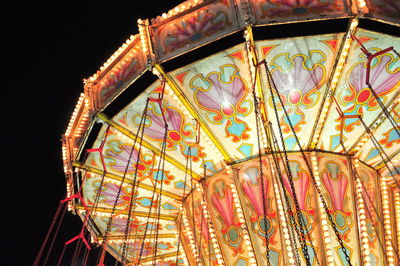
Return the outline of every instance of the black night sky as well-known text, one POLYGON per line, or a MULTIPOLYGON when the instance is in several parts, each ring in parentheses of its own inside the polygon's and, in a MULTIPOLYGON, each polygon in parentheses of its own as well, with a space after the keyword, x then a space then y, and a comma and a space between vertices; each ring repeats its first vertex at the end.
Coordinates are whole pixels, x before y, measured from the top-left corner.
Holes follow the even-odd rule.
MULTIPOLYGON (((1 252, 0 265, 32 265, 38 251, 48 229, 59 202, 65 195, 65 181, 62 167, 60 138, 65 131, 68 122, 79 96, 83 89, 82 80, 94 74, 99 68, 128 37, 138 32, 136 22, 138 18, 152 18, 165 12, 183 1, 173 0, 114 2, 83 1, 78 3, 68 2, 45 2, 37 1, 26 3, 17 2, 3 9, 2 23, 3 67, 6 71, 2 76, 4 81, 1 107, 2 113, 2 175, 3 183, 0 196, 3 202, 1 218, 2 229, 0 234, 1 252)), ((62 243, 78 234, 82 223, 77 217, 67 212, 60 234, 65 240, 57 240, 62 243)))

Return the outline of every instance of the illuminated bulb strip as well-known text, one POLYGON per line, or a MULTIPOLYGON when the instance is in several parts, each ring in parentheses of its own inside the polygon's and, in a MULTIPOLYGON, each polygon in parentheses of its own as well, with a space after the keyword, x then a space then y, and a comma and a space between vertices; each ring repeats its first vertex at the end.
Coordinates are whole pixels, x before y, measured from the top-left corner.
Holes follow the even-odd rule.
MULTIPOLYGON (((368 235, 368 230, 366 224, 366 214, 365 203, 363 197, 362 186, 361 182, 359 178, 357 178, 356 181, 356 194, 357 204, 358 216, 360 228, 360 232, 362 245, 361 245, 364 265, 369 266, 371 266, 370 249, 368 235)), ((354 161, 354 165, 357 170, 359 167, 359 161, 360 160, 356 159, 354 161)))
MULTIPOLYGON (((138 35, 131 35, 119 49, 100 67, 100 70, 101 72, 105 70, 111 66, 121 54, 125 52, 131 44, 139 38, 138 35)), ((99 73, 97 73, 88 78, 88 79, 89 82, 93 82, 98 79, 99 75, 99 73)), ((132 52, 128 55, 133 55, 136 51, 137 50, 132 50, 132 52)))
POLYGON ((191 231, 189 222, 185 211, 183 211, 182 214, 182 219, 184 227, 184 231, 185 231, 187 236, 189 240, 189 245, 191 249, 192 253, 194 257, 195 262, 199 265, 201 264, 201 260, 199 254, 199 250, 194 240, 193 232, 191 231))
POLYGON ((252 40, 251 27, 247 27, 244 32, 244 36, 246 41, 246 55, 248 63, 250 74, 250 80, 249 85, 250 83, 251 87, 254 82, 254 78, 256 70, 253 63, 254 62, 258 61, 257 60, 255 57, 255 56, 251 50, 252 44, 253 46, 254 41, 252 40))
MULTIPOLYGON (((366 133, 365 134, 364 136, 363 136, 355 147, 350 149, 351 151, 351 153, 355 153, 359 151, 363 146, 370 138, 370 135, 366 133)), ((386 116, 382 115, 376 119, 376 120, 373 125, 369 126, 371 133, 375 133, 373 132, 380 127, 382 123, 386 120, 386 116)), ((399 95, 393 102, 388 109, 388 110, 390 113, 395 106, 400 99, 399 95)))
POLYGON ((201 201, 203 216, 206 220, 208 224, 209 233, 214 251, 216 257, 218 262, 218 265, 225 265, 220 249, 215 233, 214 229, 211 222, 207 207, 207 204, 203 201, 201 201))
POLYGON ((249 261, 251 265, 256 265, 257 263, 255 257, 254 251, 252 245, 248 231, 246 227, 246 223, 238 195, 235 185, 233 182, 230 186, 231 188, 235 210, 239 219, 240 224, 241 222, 242 232, 243 236, 245 245, 246 245, 248 251, 249 261))
POLYGON ((190 1, 186 1, 183 3, 170 10, 166 13, 164 13, 160 16, 155 19, 154 18, 154 23, 159 23, 165 20, 181 13, 191 8, 195 7, 200 4, 204 2, 204 0, 194 0, 190 1))
POLYGON ((400 191, 398 188, 394 193, 394 202, 396 222, 397 232, 397 238, 398 250, 400 250, 400 191))
POLYGON ((144 20, 138 19, 137 21, 139 30, 139 34, 140 38, 141 46, 143 54, 148 55, 152 53, 152 51, 151 44, 149 39, 148 24, 149 26, 148 20, 144 20))
POLYGON ((341 50, 340 56, 338 61, 331 81, 326 85, 329 86, 328 97, 323 106, 317 125, 315 129, 314 135, 312 139, 311 148, 313 148, 317 146, 319 139, 321 133, 330 107, 332 102, 331 98, 334 94, 345 64, 348 56, 352 41, 351 35, 352 35, 358 25, 358 16, 352 20, 348 31, 346 34, 343 46, 341 50))
POLYGON ((386 254, 388 265, 395 265, 395 259, 393 251, 392 240, 392 236, 391 219, 390 215, 389 198, 389 188, 386 182, 386 178, 385 176, 381 176, 381 189, 382 199, 383 217, 385 233, 386 254))
MULTIPOLYGON (((327 216, 326 213, 324 206, 320 197, 318 197, 319 217, 320 215, 323 234, 323 238, 325 247, 327 263, 329 265, 334 265, 334 259, 332 247, 333 247, 329 229, 327 216)), ((312 169, 316 184, 319 188, 321 187, 320 172, 319 173, 318 159, 316 153, 312 153, 311 155, 312 169)))
POLYGON ((85 94, 83 93, 81 93, 77 103, 70 120, 66 131, 65 134, 68 137, 70 134, 73 126, 77 117, 77 116, 82 104, 84 103, 85 94))
MULTIPOLYGON (((69 181, 67 181, 66 186, 67 194, 67 198, 68 198, 72 196, 72 190, 71 185, 69 181)), ((68 211, 72 211, 72 200, 68 200, 68 206, 67 204, 68 211)))

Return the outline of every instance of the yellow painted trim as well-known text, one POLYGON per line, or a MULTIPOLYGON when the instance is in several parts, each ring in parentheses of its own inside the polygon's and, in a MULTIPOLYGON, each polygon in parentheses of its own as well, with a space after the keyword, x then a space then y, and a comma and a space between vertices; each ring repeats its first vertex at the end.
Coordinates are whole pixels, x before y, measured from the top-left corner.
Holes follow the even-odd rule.
MULTIPOLYGON (((255 78, 256 80, 256 85, 259 96, 261 100, 261 111, 263 120, 267 120, 267 113, 266 102, 263 89, 259 68, 255 68, 256 74, 255 78)), ((249 62, 249 63, 253 63, 253 66, 259 63, 256 49, 256 45, 254 39, 253 31, 252 30, 252 26, 246 26, 247 33, 249 37, 250 45, 255 48, 253 49, 248 49, 248 53, 249 51, 251 53, 253 62, 249 62)), ((251 66, 249 66, 250 70, 251 66)))
MULTIPOLYGON (((178 252, 172 252, 174 253, 170 253, 158 255, 156 256, 156 260, 159 259, 167 258, 172 257, 177 257, 175 256, 183 254, 181 252, 177 253, 178 252)), ((154 257, 153 256, 151 257, 145 258, 140 260, 141 262, 145 262, 152 261, 154 257)))
MULTIPOLYGON (((78 163, 74 163, 73 166, 90 172, 101 175, 103 174, 103 170, 102 170, 92 167, 78 163)), ((180 201, 182 200, 182 196, 165 190, 163 190, 161 194, 163 195, 174 199, 180 201)), ((122 181, 122 177, 116 174, 106 172, 105 176, 111 179, 113 179, 117 181, 122 181)), ((152 192, 154 188, 153 186, 139 182, 139 187, 147 190, 152 192)), ((158 188, 157 187, 156 192, 160 194, 160 189, 158 188)))
MULTIPOLYGON (((125 135, 132 139, 136 139, 136 135, 118 123, 109 118, 109 117, 102 113, 98 113, 97 116, 99 119, 105 122, 125 135)), ((172 157, 166 154, 165 155, 165 159, 171 164, 185 172, 186 172, 186 168, 185 166, 172 157)), ((159 149, 155 147, 143 138, 143 143, 142 141, 143 146, 153 152, 158 156, 162 155, 161 154, 159 149)), ((202 176, 195 172, 193 172, 193 178, 197 181, 201 180, 202 176)), ((188 171, 187 171, 188 174, 190 172, 188 171)))
POLYGON ((221 153, 226 161, 230 162, 231 158, 222 145, 218 139, 214 135, 208 127, 205 122, 190 103, 179 87, 176 83, 164 70, 159 64, 155 64, 154 66, 157 70, 163 77, 179 99, 191 115, 199 122, 200 126, 221 153))
MULTIPOLYGON (((124 240, 126 236, 122 235, 110 235, 108 236, 107 237, 107 241, 114 240, 124 240)), ((140 234, 135 234, 133 235, 128 235, 127 237, 128 241, 130 239, 137 239, 142 240, 144 235, 140 234)), ((176 234, 158 234, 158 238, 176 238, 176 234)), ((153 234, 151 235, 146 235, 146 239, 151 239, 154 237, 153 234)), ((104 238, 102 237, 97 237, 98 240, 102 242, 104 238)))
MULTIPOLYGON (((111 208, 97 207, 96 210, 97 213, 101 213, 110 214, 112 213, 112 209, 111 208)), ((175 221, 176 220, 176 216, 164 214, 160 214, 160 219, 165 220, 175 221)), ((142 217, 148 217, 149 215, 149 213, 147 212, 138 211, 134 211, 131 213, 135 216, 142 217)), ((123 214, 127 215, 127 214, 126 210, 122 211, 121 210, 117 210, 116 212, 115 210, 115 215, 118 215, 123 214)), ((151 218, 158 218, 158 214, 156 213, 150 213, 150 219, 151 218)), ((77 205, 76 208, 78 210, 85 210, 83 206, 81 205, 77 205)), ((91 211, 93 208, 90 206, 88 206, 88 209, 91 211)))
POLYGON ((313 149, 317 148, 320 142, 324 127, 329 115, 328 113, 332 106, 333 102, 330 98, 330 95, 334 97, 339 81, 340 81, 344 71, 346 63, 350 53, 352 41, 351 34, 357 30, 358 22, 360 15, 358 15, 349 21, 349 25, 347 31, 343 37, 331 71, 331 74, 327 80, 326 85, 326 93, 323 104, 321 104, 316 117, 317 117, 316 121, 313 126, 311 135, 307 145, 307 149, 313 149), (346 40, 349 42, 349 47, 344 56, 346 40), (328 109, 323 120, 321 116, 324 109, 328 109), (338 74, 338 82, 332 82, 337 72, 338 74), (340 65, 340 59, 343 57, 344 64, 340 65), (317 138, 314 143, 314 138, 315 134, 319 134, 317 138), (340 66, 342 70, 338 70, 340 66))

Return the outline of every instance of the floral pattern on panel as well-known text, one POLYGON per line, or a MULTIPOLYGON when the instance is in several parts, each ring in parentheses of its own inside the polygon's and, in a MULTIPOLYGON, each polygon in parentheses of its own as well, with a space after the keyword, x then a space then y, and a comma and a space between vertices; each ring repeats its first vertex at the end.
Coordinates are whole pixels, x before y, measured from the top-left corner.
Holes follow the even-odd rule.
POLYGON ((215 14, 204 10, 188 15, 183 18, 175 23, 171 24, 164 28, 160 28, 160 31, 167 31, 166 35, 163 42, 164 53, 168 53, 187 46, 187 45, 198 42, 204 39, 204 38, 224 29, 229 25, 228 19, 228 15, 220 11, 215 14))
POLYGON ((118 91, 122 88, 122 86, 128 82, 130 78, 136 75, 143 67, 142 59, 137 55, 133 56, 128 57, 127 56, 125 60, 121 60, 119 64, 112 69, 101 81, 96 87, 96 89, 98 92, 98 99, 101 105, 103 104, 118 91))
POLYGON ((221 222, 222 226, 221 231, 223 237, 223 241, 232 249, 234 256, 244 253, 243 244, 243 230, 241 224, 238 220, 233 201, 233 195, 231 190, 226 184, 224 180, 220 179, 215 182, 213 186, 213 192, 211 196, 211 200, 214 207, 218 212, 218 218, 221 222))
MULTIPOLYGON (((325 69, 324 64, 326 61, 326 55, 321 51, 311 51, 307 54, 298 53, 292 56, 288 53, 282 53, 275 56, 271 61, 271 73, 287 112, 296 133, 302 131, 302 125, 306 124, 304 111, 302 110, 314 107, 317 103, 320 97, 320 89, 325 79, 325 69)), ((291 131, 288 119, 285 115, 281 115, 280 122, 283 128, 284 133, 290 133, 291 131)), ((275 99, 278 110, 282 110, 282 106, 279 102, 279 99, 275 99)), ((273 108, 272 98, 269 99, 270 105, 273 108)))
POLYGON ((351 217, 352 213, 348 208, 348 204, 346 204, 346 195, 348 188, 348 179, 341 170, 339 165, 333 161, 328 161, 325 165, 324 169, 321 172, 321 178, 330 198, 330 204, 329 213, 331 214, 336 227, 341 235, 344 241, 349 242, 348 236, 352 223, 351 217))
MULTIPOLYGON (((202 151, 205 149, 196 142, 196 125, 187 122, 183 112, 176 107, 170 106, 168 102, 164 99, 161 110, 159 103, 150 102, 146 115, 146 119, 144 132, 145 136, 154 141, 159 142, 161 146, 164 139, 165 129, 165 125, 163 113, 168 126, 166 142, 167 150, 170 151, 178 150, 185 158, 189 158, 189 147, 190 149, 190 153, 193 161, 196 162, 205 157, 207 155, 202 151)), ((135 125, 138 126, 140 122, 140 115, 135 115, 133 119, 135 125)))
POLYGON ((153 181, 160 183, 169 184, 175 179, 174 175, 170 174, 170 171, 166 170, 163 171, 159 169, 155 168, 157 162, 149 158, 153 157, 150 155, 138 154, 138 150, 136 148, 132 151, 132 155, 130 161, 129 159, 132 148, 133 147, 129 144, 122 143, 116 140, 108 141, 107 147, 109 148, 105 152, 105 158, 107 162, 108 167, 113 170, 121 174, 125 174, 133 176, 137 168, 136 177, 137 181, 142 181, 150 177, 153 181), (135 166, 137 162, 137 167, 135 167, 135 166))
POLYGON ((276 217, 277 219, 277 214, 271 207, 271 200, 268 196, 268 192, 271 185, 268 177, 264 174, 263 178, 264 188, 264 192, 262 191, 262 187, 260 176, 260 172, 259 168, 254 166, 246 169, 242 174, 242 178, 241 187, 244 194, 247 197, 251 204, 249 204, 251 215, 250 219, 251 225, 251 229, 256 232, 259 238, 266 244, 265 236, 267 235, 269 240, 269 244, 275 244, 276 242, 274 235, 278 232, 273 224, 277 224, 276 217), (265 201, 266 215, 264 215, 264 203, 265 201), (265 196, 265 199, 262 197, 265 196))
MULTIPOLYGON (((345 115, 363 115, 365 111, 372 111, 377 110, 380 108, 377 102, 371 93, 366 83, 367 64, 365 56, 362 54, 360 57, 360 61, 354 64, 348 72, 346 79, 346 86, 340 89, 339 89, 337 98, 340 104, 344 107, 343 111, 345 115)), ((371 63, 370 76, 369 83, 384 104, 388 101, 387 95, 396 89, 400 83, 400 59, 395 57, 390 53, 385 53, 374 58, 371 63)), ((356 126, 360 125, 359 119, 356 118, 352 119, 345 119, 343 129, 347 132, 352 132, 356 126)), ((341 119, 338 115, 336 128, 339 132, 341 129, 341 119)), ((374 53, 381 49, 372 49, 374 53)))
POLYGON ((240 141, 249 139, 249 134, 250 128, 244 120, 251 112, 252 108, 252 102, 246 99, 249 90, 244 79, 240 76, 238 66, 228 64, 220 67, 220 71, 215 71, 208 73, 205 77, 202 73, 193 77, 190 82, 190 87, 194 92, 194 101, 200 108, 206 111, 206 119, 211 123, 215 125, 225 125, 225 134, 227 138, 231 138, 232 142, 236 143, 240 141))

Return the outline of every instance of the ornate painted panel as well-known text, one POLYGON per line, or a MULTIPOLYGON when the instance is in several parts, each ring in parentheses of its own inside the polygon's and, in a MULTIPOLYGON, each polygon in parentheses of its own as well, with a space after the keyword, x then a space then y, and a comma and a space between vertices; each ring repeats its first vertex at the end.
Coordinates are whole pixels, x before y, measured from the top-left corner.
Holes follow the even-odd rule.
POLYGON ((209 42, 232 32, 238 29, 238 24, 232 0, 218 0, 209 2, 193 9, 188 13, 184 15, 180 15, 166 21, 164 21, 160 18, 152 23, 151 28, 153 36, 153 41, 156 51, 155 51, 160 61, 164 61, 181 53, 187 52, 194 48, 209 42))
MULTIPOLYGON (((382 113, 381 109, 369 90, 366 84, 367 67, 366 66, 366 56, 360 49, 360 45, 354 41, 351 46, 347 63, 344 68, 335 93, 335 97, 344 115, 361 115, 367 126, 370 126, 382 113)), ((370 79, 371 86, 380 98, 384 105, 389 105, 398 92, 397 89, 400 85, 400 60, 392 51, 376 56, 371 62, 370 79)), ((349 118, 345 119, 342 127, 340 114, 335 110, 336 105, 332 105, 326 121, 324 125, 328 125, 322 131, 319 146, 323 149, 334 151, 341 151, 340 142, 340 131, 343 130, 343 139, 345 146, 350 147, 357 141, 357 137, 363 134, 364 128, 358 118, 349 118)), ((391 46, 400 51, 400 38, 397 38, 361 29, 356 32, 356 37, 360 40, 369 52, 375 53, 391 46)))
MULTIPOLYGON (((180 169, 169 162, 165 162, 165 166, 163 171, 160 162, 160 158, 147 148, 142 146, 140 154, 139 147, 138 143, 133 150, 132 146, 134 141, 117 133, 110 129, 103 149, 102 157, 97 151, 89 153, 85 162, 85 166, 88 167, 89 171, 96 172, 101 174, 103 170, 102 158, 103 157, 107 173, 107 177, 114 180, 119 185, 126 171, 125 183, 130 184, 134 179, 136 174, 136 180, 142 182, 140 183, 151 191, 155 183, 159 186, 162 181, 164 191, 169 191, 174 198, 181 198, 185 186, 184 177, 184 168, 180 169)), ((106 135, 104 127, 93 147, 100 147, 101 143, 104 139, 106 135)), ((189 190, 189 186, 186 181, 186 194, 189 190)))
POLYGON ((300 20, 324 18, 332 16, 345 16, 349 10, 347 1, 341 0, 329 0, 325 1, 321 0, 306 0, 302 1, 280 0, 259 0, 257 1, 251 1, 257 24, 263 24, 274 23, 284 21, 300 20))
POLYGON ((250 72, 248 67, 246 51, 243 45, 238 45, 202 60, 173 71, 171 75, 182 90, 184 94, 200 116, 202 120, 211 130, 231 158, 238 159, 249 157, 256 153, 255 145, 257 140, 255 129, 255 122, 253 110, 254 106, 252 99, 251 88, 251 81, 250 72))
POLYGON ((369 11, 369 13, 372 17, 385 20, 392 21, 396 23, 400 23, 400 5, 399 1, 394 0, 366 0, 369 11))
MULTIPOLYGON (((304 234, 306 235, 306 245, 311 264, 314 265, 317 261, 316 254, 318 258, 325 257, 325 252, 323 247, 324 243, 318 206, 318 196, 315 188, 312 182, 312 178, 302 157, 300 154, 291 154, 288 156, 289 162, 289 169, 284 169, 284 163, 280 160, 282 175, 282 179, 287 197, 290 205, 289 214, 297 217, 295 226, 299 231, 301 227, 298 216, 302 217, 304 234), (300 211, 300 215, 297 214, 296 205, 293 198, 296 197, 300 211), (290 176, 288 171, 290 171, 293 178, 293 189, 289 180, 290 176)), ((302 260, 304 260, 304 255, 300 247, 299 240, 297 250, 300 255, 302 260)))
MULTIPOLYGON (((358 155, 361 160, 371 165, 375 166, 382 161, 382 156, 386 159, 386 155, 390 158, 399 153, 400 149, 400 137, 395 129, 389 121, 390 120, 386 118, 373 134, 378 142, 379 146, 374 144, 370 137, 364 145, 357 155, 358 155), (384 153, 380 150, 383 149, 384 153)), ((400 122, 400 118, 398 114, 400 113, 400 106, 398 103, 393 110, 391 110, 390 114, 394 119, 394 120, 398 125, 400 122)))
POLYGON ((237 208, 235 206, 233 193, 231 186, 233 185, 231 176, 224 171, 217 174, 211 179, 207 179, 205 187, 207 201, 212 223, 213 223, 221 250, 227 265, 245 265, 249 262, 248 247, 245 243, 244 234, 245 226, 240 221, 237 208))
MULTIPOLYGON (((319 173, 322 185, 321 186, 328 209, 329 214, 332 216, 333 223, 338 231, 349 256, 352 262, 359 261, 360 256, 358 248, 357 218, 355 209, 354 190, 353 185, 354 179, 349 169, 349 162, 347 157, 343 156, 318 153, 318 157, 319 173)), ((328 221, 330 236, 334 251, 334 255, 336 263, 344 265, 346 264, 346 259, 334 233, 332 225, 328 221)))
MULTIPOLYGON (((128 255, 126 259, 130 261, 135 261, 138 259, 141 249, 142 249, 142 253, 141 260, 143 262, 152 262, 152 257, 156 248, 157 251, 157 256, 160 256, 168 258, 169 257, 175 262, 176 253, 177 249, 177 243, 176 238, 166 238, 159 241, 155 249, 155 242, 151 239, 144 242, 143 249, 142 248, 142 242, 138 240, 132 242, 128 242, 126 246, 127 252, 128 255)), ((116 252, 120 253, 122 249, 123 244, 117 243, 112 243, 107 245, 110 247, 112 253, 116 252)))
MULTIPOLYGON (((105 180, 101 189, 99 191, 99 187, 101 183, 101 177, 97 175, 87 177, 86 181, 87 185, 84 186, 83 193, 84 199, 87 205, 91 207, 95 206, 96 194, 100 191, 97 205, 99 211, 111 212, 115 202, 118 209, 122 214, 126 214, 128 212, 132 195, 132 188, 130 184, 125 183, 120 190, 120 182, 105 180), (119 191, 120 195, 117 202, 116 199, 119 191)), ((161 205, 160 209, 160 213, 167 216, 176 217, 179 211, 180 203, 176 200, 163 194, 160 202, 157 198, 157 191, 153 198, 153 191, 139 187, 139 188, 136 192, 136 201, 132 206, 134 211, 140 212, 143 216, 147 217, 149 213, 156 214, 158 210, 158 206, 161 205)))
MULTIPOLYGON (((312 133, 313 128, 317 120, 317 114, 321 104, 324 100, 326 92, 326 82, 329 76, 341 42, 344 34, 329 34, 304 37, 299 37, 291 39, 281 39, 256 42, 258 53, 262 59, 266 59, 276 86, 287 112, 289 118, 303 148, 307 147, 312 133)), ((273 124, 275 133, 280 140, 277 126, 280 125, 284 137, 287 150, 299 150, 288 120, 284 113, 282 105, 277 97, 272 98, 264 69, 261 69, 268 118, 273 124), (278 113, 279 121, 276 120, 275 109, 273 100, 275 100, 276 108, 278 113)))
POLYGON ((97 107, 98 110, 105 105, 108 101, 125 88, 146 69, 146 59, 144 53, 142 52, 141 45, 137 34, 132 44, 132 48, 127 51, 125 55, 112 66, 108 71, 103 73, 99 71, 98 75, 103 76, 93 84, 93 91, 97 107))
POLYGON ((205 265, 218 265, 218 263, 214 246, 211 240, 210 231, 210 217, 203 212, 202 202, 206 203, 202 190, 195 189, 185 200, 185 205, 186 215, 188 219, 195 243, 197 243, 197 246, 201 253, 202 261, 205 265))
MULTIPOLYGON (((215 149, 212 145, 206 145, 208 138, 199 127, 195 119, 189 113, 172 91, 167 87, 164 92, 161 107, 158 102, 149 101, 145 122, 144 137, 146 142, 157 149, 161 149, 165 131, 165 121, 168 125, 166 140, 167 142, 166 151, 170 159, 173 158, 175 162, 184 168, 190 155, 192 159, 192 170, 199 175, 203 175, 204 170, 203 165, 206 164, 209 174, 217 171, 223 158, 215 149), (201 140, 198 144, 196 139, 201 140)), ((141 121, 147 98, 159 99, 162 89, 160 82, 155 82, 144 92, 131 103, 119 112, 113 119, 115 121, 136 134, 141 121)))
POLYGON ((382 225, 383 218, 381 214, 382 213, 381 200, 381 195, 379 187, 379 179, 381 178, 376 171, 362 164, 361 164, 357 171, 362 183, 362 193, 366 211, 366 224, 368 237, 368 241, 370 253, 369 256, 371 260, 372 265, 384 265, 384 251, 385 249, 384 244, 383 223, 382 225))
POLYGON ((234 177, 238 193, 241 200, 244 215, 246 219, 247 226, 257 259, 258 265, 267 265, 266 246, 265 236, 268 235, 269 261, 272 265, 283 265, 287 258, 285 258, 285 246, 281 237, 282 233, 279 225, 282 221, 279 219, 274 188, 274 181, 272 177, 270 168, 271 162, 264 158, 263 163, 263 182, 261 182, 261 173, 258 159, 254 159, 246 162, 235 168, 236 173, 234 177), (263 200, 265 204, 266 215, 264 215, 264 211, 263 200), (264 187, 264 193, 262 189, 264 187))

